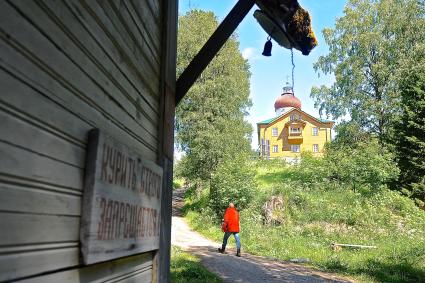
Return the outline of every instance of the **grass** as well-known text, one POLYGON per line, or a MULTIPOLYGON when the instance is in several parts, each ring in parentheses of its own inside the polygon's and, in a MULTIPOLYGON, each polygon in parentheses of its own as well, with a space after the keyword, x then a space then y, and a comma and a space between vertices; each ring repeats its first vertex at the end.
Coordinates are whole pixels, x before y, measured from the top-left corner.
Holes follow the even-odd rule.
POLYGON ((199 283, 221 283, 222 280, 202 266, 198 258, 190 254, 183 251, 179 247, 172 246, 171 253, 171 282, 178 283, 184 283, 188 282, 199 283))
POLYGON ((179 189, 183 187, 184 183, 184 179, 180 178, 177 178, 173 180, 173 189, 179 189))
MULTIPOLYGON (((302 186, 304 176, 296 171, 296 167, 276 166, 263 166, 258 166, 256 178, 260 188, 249 208, 241 212, 241 238, 243 251, 258 255, 287 260, 298 258, 308 258, 313 266, 325 271, 336 272, 366 282, 425 282, 425 213, 417 208, 411 200, 395 192, 385 190, 365 196, 343 188, 323 185, 309 186, 302 186), (277 226, 263 225, 261 210, 262 203, 273 195, 280 195, 285 203, 282 215, 282 224, 277 226), (344 249, 338 252, 333 251, 330 247, 333 242, 353 244, 376 245, 377 249, 344 249)), ((193 229, 214 240, 220 242, 222 238, 219 221, 205 206, 205 195, 197 200, 189 197, 187 204, 186 218, 193 229)), ((232 240, 229 245, 234 245, 232 240)))

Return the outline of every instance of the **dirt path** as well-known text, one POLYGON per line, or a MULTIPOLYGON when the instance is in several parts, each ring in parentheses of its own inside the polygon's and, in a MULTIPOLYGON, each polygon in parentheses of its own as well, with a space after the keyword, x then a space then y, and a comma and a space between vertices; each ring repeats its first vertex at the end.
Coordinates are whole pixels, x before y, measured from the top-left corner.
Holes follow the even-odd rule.
MULTIPOLYGON (((181 217, 180 210, 183 204, 183 196, 184 190, 174 190, 173 201, 172 238, 172 244, 192 253, 200 257, 202 263, 207 269, 216 274, 226 282, 266 282, 270 283, 279 282, 353 282, 348 280, 340 278, 332 274, 320 272, 300 265, 247 254, 243 252, 243 239, 241 239, 242 243, 242 258, 235 257, 235 250, 226 250, 226 254, 222 254, 218 253, 217 249, 221 244, 210 241, 199 234, 190 230, 185 220, 181 217)), ((234 240, 231 237, 230 241, 234 240)))

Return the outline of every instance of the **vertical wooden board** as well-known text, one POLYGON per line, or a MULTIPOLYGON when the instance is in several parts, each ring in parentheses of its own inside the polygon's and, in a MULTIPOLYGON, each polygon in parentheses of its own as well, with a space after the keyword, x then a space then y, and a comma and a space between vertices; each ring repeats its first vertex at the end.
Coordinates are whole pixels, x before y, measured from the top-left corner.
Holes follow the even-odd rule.
POLYGON ((7 227, 7 229, 3 229, 0 235, 0 242, 2 246, 11 245, 18 245, 36 243, 63 242, 68 241, 78 241, 79 223, 79 217, 71 216, 65 216, 30 214, 0 212, 0 227, 7 227))
MULTIPOLYGON (((63 268, 67 268, 79 265, 79 250, 76 242, 74 247, 64 248, 52 248, 44 250, 38 250, 27 252, 20 252, 0 254, 0 282, 2 282, 36 274, 39 274, 48 271, 57 270, 63 268)), ((28 279, 27 282, 33 282, 32 279, 28 279)), ((54 281, 58 283, 63 281, 54 281)), ((70 281, 74 283, 79 281, 70 281)))
POLYGON ((160 199, 162 187, 162 168, 150 161, 145 159, 141 154, 98 130, 90 131, 86 169, 81 228, 81 235, 82 253, 85 265, 152 250, 159 248, 159 232, 161 203, 160 199))
POLYGON ((35 60, 49 72, 57 81, 76 95, 85 100, 91 107, 100 111, 111 120, 125 128, 129 128, 147 141, 147 145, 154 147, 156 140, 150 133, 140 127, 135 120, 131 118, 121 106, 115 103, 115 98, 101 89, 86 76, 58 49, 33 27, 30 23, 20 20, 19 14, 12 8, 0 1, 0 9, 5 9, 5 16, 0 17, 0 26, 9 34, 8 43, 17 44, 17 49, 25 54, 26 49, 30 49, 33 53, 29 59, 35 60), (19 32, 16 32, 16 25, 20 25, 19 32))
POLYGON ((161 199, 162 204, 161 219, 160 242, 160 248, 158 256, 158 276, 159 282, 168 282, 170 277, 170 265, 171 243, 171 225, 172 203, 172 190, 173 162, 164 157, 164 172, 163 191, 161 199))
POLYGON ((30 151, 0 141, 0 154, 1 158, 0 167, 0 173, 17 176, 27 179, 37 180, 41 182, 60 186, 79 191, 82 190, 83 178, 83 170, 81 169, 30 151))
POLYGON ((159 150, 159 161, 162 165, 164 169, 164 173, 163 192, 161 198, 162 208, 161 215, 160 248, 155 257, 156 264, 154 272, 157 273, 152 277, 160 282, 170 282, 170 259, 171 237, 171 210, 173 163, 173 158, 172 154, 173 148, 174 115, 175 103, 176 75, 175 71, 176 65, 177 39, 178 1, 171 1, 167 1, 163 4, 162 11, 164 14, 160 17, 163 21, 162 46, 161 77, 161 105, 162 109, 160 134, 162 143, 159 150))
POLYGON ((81 216, 81 195, 69 194, 31 187, 0 183, 0 211, 42 214, 72 216, 81 216))
MULTIPOLYGON (((152 256, 149 252, 141 255, 132 256, 117 260, 88 266, 86 267, 58 272, 53 274, 45 275, 24 280, 17 281, 21 283, 73 283, 77 282, 82 283, 88 283, 115 282, 116 277, 122 277, 129 274, 136 273, 139 271, 144 271, 149 273, 152 262, 152 256)), ((130 281, 131 282, 150 282, 150 280, 142 281, 130 281)))
POLYGON ((6 142, 32 151, 80 168, 84 169, 85 149, 81 146, 76 145, 55 134, 55 132, 41 125, 41 127, 37 126, 30 118, 18 112, 12 111, 0 103, 0 121, 2 121, 0 125, 0 130, 2 134, 0 137, 0 141, 6 142))

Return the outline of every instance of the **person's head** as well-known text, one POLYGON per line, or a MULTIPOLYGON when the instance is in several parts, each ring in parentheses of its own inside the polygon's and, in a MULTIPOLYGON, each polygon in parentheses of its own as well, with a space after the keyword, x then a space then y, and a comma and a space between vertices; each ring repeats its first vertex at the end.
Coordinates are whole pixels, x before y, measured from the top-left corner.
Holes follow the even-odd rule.
POLYGON ((234 203, 230 202, 229 205, 229 207, 234 208, 234 203))

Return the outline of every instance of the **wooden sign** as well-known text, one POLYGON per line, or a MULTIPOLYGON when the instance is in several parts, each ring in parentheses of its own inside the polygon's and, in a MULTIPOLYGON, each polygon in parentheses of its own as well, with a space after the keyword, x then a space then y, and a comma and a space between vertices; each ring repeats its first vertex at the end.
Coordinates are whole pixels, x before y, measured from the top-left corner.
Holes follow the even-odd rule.
POLYGON ((83 259, 85 264, 90 264, 152 250, 159 248, 159 237, 162 178, 163 170, 153 162, 145 159, 140 154, 96 129, 89 133, 88 149, 84 190, 80 236, 83 259))

